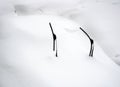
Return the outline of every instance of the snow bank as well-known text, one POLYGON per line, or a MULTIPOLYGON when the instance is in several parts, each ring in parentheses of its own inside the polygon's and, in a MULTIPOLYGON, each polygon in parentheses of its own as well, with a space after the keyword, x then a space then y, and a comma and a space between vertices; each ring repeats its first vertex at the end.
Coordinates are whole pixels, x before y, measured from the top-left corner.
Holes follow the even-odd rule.
POLYGON ((48 15, 38 15, 20 16, 13 14, 15 15, 9 16, 3 16, 1 19, 0 42, 0 49, 2 49, 0 53, 0 85, 2 85, 2 87, 120 87, 120 82, 119 84, 120 78, 120 69, 104 52, 97 43, 95 40, 95 46, 94 57, 92 58, 88 56, 89 52, 90 44, 89 40, 85 34, 81 31, 79 29, 80 25, 70 20, 61 17, 48 15), (53 42, 52 35, 49 25, 49 22, 51 22, 55 33, 57 35, 58 43, 58 57, 55 57, 55 55, 52 49, 52 40, 53 42))

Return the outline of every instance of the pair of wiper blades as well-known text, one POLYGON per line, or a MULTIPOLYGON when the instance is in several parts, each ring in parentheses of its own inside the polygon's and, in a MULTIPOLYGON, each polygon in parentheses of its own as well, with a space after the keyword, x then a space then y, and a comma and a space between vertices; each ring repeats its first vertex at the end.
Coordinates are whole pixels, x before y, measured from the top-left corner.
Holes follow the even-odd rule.
MULTIPOLYGON (((49 21, 49 26, 50 26, 53 37, 53 51, 55 51, 55 56, 58 57, 58 53, 57 44, 57 37, 53 30, 51 23, 49 21)), ((80 27, 81 30, 86 34, 90 41, 91 46, 90 49, 89 56, 92 57, 93 57, 94 45, 94 41, 84 30, 80 27)))

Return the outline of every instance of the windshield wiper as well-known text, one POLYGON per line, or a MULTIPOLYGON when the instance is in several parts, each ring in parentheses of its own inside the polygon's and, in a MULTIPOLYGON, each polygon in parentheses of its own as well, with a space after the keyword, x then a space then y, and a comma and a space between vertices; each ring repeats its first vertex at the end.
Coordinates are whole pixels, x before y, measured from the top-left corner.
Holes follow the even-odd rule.
POLYGON ((90 49, 89 56, 92 57, 93 57, 94 45, 94 41, 84 30, 80 27, 81 30, 86 34, 90 41, 91 46, 90 49))
MULTIPOLYGON (((51 23, 49 21, 49 26, 50 26, 53 37, 53 51, 57 51, 56 52, 55 56, 58 57, 57 46, 57 37, 53 30, 51 23)), ((80 27, 81 30, 86 34, 90 41, 91 46, 90 49, 89 56, 92 57, 93 57, 94 45, 94 41, 84 30, 80 27)))
POLYGON ((50 26, 53 37, 53 51, 57 51, 56 52, 55 56, 58 57, 57 46, 57 37, 53 30, 51 23, 49 21, 49 26, 50 26))

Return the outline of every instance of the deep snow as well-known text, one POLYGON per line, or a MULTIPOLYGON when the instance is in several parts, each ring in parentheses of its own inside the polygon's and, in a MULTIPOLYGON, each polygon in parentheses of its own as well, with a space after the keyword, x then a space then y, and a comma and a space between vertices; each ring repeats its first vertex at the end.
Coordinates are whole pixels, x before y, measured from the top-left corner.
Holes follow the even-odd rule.
POLYGON ((95 40, 95 45, 94 56, 93 58, 88 56, 89 54, 90 43, 88 38, 83 32, 79 30, 80 25, 75 22, 72 21, 58 16, 46 15, 31 15, 19 16, 15 14, 11 14, 13 15, 6 15, 2 16, 1 20, 2 26, 0 32, 0 49, 2 49, 0 52, 0 83, 1 87, 119 87, 120 85, 119 80, 120 82, 120 70, 119 66, 112 61, 104 52, 99 46, 95 40), (52 49, 52 36, 49 25, 49 22, 51 22, 53 27, 54 31, 58 38, 58 57, 55 57, 55 54, 52 49))
POLYGON ((109 57, 113 59, 117 64, 120 64, 120 52, 119 54, 120 46, 120 41, 119 37, 120 33, 119 29, 120 27, 120 19, 119 14, 120 16, 120 9, 119 11, 120 5, 120 1, 118 0, 46 0, 48 1, 44 0, 0 0, 0 15, 5 15, 14 12, 16 9, 18 14, 18 15, 22 15, 37 14, 55 14, 60 15, 64 17, 66 17, 77 22, 93 37, 99 44, 109 57))
POLYGON ((120 64, 120 52, 119 54, 120 46, 120 41, 119 37, 120 31, 119 32, 120 24, 119 26, 120 20, 119 16, 120 14, 120 0, 46 0, 0 0, 0 87, 120 87, 120 70, 119 66, 114 63, 111 58, 118 64, 120 64), (55 53, 53 51, 53 42, 52 36, 49 25, 49 22, 51 22, 55 33, 57 35, 58 43, 58 58, 55 57, 55 53), (78 29, 81 27, 95 40, 95 44, 94 57, 92 58, 87 55, 89 55, 90 43, 88 38, 83 32, 78 29), (70 20, 76 21, 74 22, 70 20))

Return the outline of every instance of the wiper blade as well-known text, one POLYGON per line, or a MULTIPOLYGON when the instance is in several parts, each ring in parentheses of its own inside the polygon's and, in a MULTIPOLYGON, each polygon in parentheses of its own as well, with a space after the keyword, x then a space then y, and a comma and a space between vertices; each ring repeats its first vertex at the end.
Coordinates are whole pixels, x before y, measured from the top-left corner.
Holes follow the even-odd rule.
POLYGON ((94 45, 94 41, 84 30, 80 27, 81 30, 86 34, 90 41, 91 46, 90 49, 89 56, 92 57, 93 57, 94 45))
POLYGON ((53 51, 57 51, 56 52, 55 56, 58 57, 57 46, 57 37, 53 30, 51 23, 49 21, 49 26, 50 26, 53 37, 53 51))

